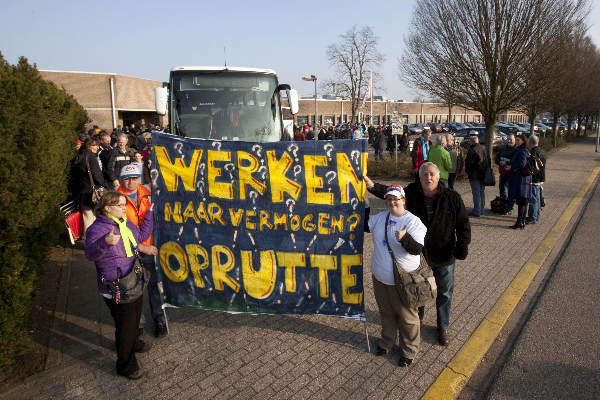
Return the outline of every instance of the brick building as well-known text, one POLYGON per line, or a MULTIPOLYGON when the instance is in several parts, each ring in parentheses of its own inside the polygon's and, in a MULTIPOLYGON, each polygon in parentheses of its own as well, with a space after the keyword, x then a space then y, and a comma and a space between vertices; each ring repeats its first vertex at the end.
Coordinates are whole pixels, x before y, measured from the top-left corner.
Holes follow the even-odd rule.
MULTIPOLYGON (((396 111, 402 114, 406 123, 448 122, 448 107, 441 103, 425 103, 390 101, 373 101, 373 125, 390 123, 392 113, 396 111)), ((347 100, 340 100, 318 99, 317 103, 318 113, 318 125, 334 125, 345 122, 349 122, 351 117, 351 102, 347 100)), ((294 123, 312 125, 314 118, 314 99, 299 99, 299 112, 293 117, 294 123)), ((483 118, 479 112, 455 105, 452 109, 451 122, 483 122, 483 118)), ((499 117, 499 121, 518 122, 528 122, 525 114, 515 111, 504 113, 499 117)), ((357 113, 359 121, 363 121, 367 124, 371 124, 370 117, 371 104, 368 100, 363 108, 359 106, 357 113)), ((293 119, 288 109, 284 108, 284 119, 293 119)), ((287 107, 287 100, 282 99, 283 106, 287 107)))
POLYGON ((167 117, 156 114, 154 100, 154 88, 162 85, 162 82, 140 78, 131 77, 109 73, 39 70, 41 76, 45 79, 53 82, 59 87, 63 88, 77 100, 86 110, 91 121, 89 125, 97 125, 101 128, 110 129, 114 128, 118 125, 125 126, 134 123, 157 124, 163 126, 167 124, 167 117))

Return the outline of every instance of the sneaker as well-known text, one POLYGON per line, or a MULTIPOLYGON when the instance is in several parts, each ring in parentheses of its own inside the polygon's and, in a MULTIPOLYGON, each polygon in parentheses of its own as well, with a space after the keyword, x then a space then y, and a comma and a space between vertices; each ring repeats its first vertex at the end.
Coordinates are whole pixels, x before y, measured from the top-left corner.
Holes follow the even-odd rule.
POLYGON ((168 333, 167 328, 165 324, 156 324, 155 331, 155 337, 160 338, 165 337, 168 333))
POLYGON ((447 329, 438 329, 438 340, 439 344, 443 346, 447 346, 449 341, 448 336, 447 329))
POLYGON ((151 349, 152 345, 149 343, 148 343, 141 339, 138 339, 134 347, 134 351, 137 353, 143 353, 147 352, 151 349))
POLYGON ((413 360, 409 358, 407 358, 401 355, 398 361, 397 365, 400 367, 406 367, 412 364, 413 360))

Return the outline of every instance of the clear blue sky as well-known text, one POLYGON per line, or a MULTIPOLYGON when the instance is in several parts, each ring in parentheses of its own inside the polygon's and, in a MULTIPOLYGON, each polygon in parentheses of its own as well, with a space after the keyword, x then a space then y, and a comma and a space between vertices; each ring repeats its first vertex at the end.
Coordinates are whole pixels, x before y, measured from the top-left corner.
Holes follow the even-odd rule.
MULTIPOLYGON (((14 64, 22 54, 41 69, 101 72, 110 72, 162 81, 167 80, 170 67, 184 65, 223 65, 225 46, 228 66, 262 67, 276 69, 281 83, 290 83, 303 95, 312 95, 313 83, 301 81, 300 76, 314 74, 322 80, 332 76, 325 53, 327 46, 338 41, 340 35, 355 24, 359 26, 370 25, 380 40, 379 50, 387 56, 382 71, 387 98, 411 100, 415 97, 414 91, 405 87, 397 76, 397 60, 403 50, 403 39, 406 34, 415 0, 357 2, 337 0, 273 1, 158 1, 18 0, 0 0, 0 50, 9 63, 14 64)), ((592 13, 588 19, 591 35, 596 45, 600 45, 600 5, 594 0, 592 13)))

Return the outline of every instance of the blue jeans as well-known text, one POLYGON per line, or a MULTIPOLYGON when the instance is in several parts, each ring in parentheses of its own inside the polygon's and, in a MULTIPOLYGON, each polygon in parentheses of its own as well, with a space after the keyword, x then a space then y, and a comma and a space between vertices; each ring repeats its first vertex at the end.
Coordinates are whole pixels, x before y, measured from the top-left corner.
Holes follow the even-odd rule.
POLYGON ((531 195, 528 200, 529 202, 529 207, 527 219, 528 222, 537 222, 540 217, 540 185, 531 184, 531 195))
MULTIPOLYGON (((447 329, 449 325, 449 321, 454 282, 454 276, 455 262, 449 265, 435 268, 432 269, 437 286, 436 311, 437 309, 437 329, 447 329)), ((424 316, 424 307, 419 307, 418 311, 419 313, 419 318, 422 320, 424 316)))
POLYGON ((470 180, 470 184, 472 192, 474 208, 473 213, 477 215, 481 215, 485 207, 485 187, 482 180, 474 179, 475 180, 470 180))
POLYGON ((499 184, 500 196, 505 202, 505 212, 512 212, 514 205, 515 199, 509 199, 508 193, 509 179, 509 175, 500 175, 499 180, 499 184))
MULTIPOLYGON (((157 324, 165 324, 165 320, 162 308, 163 303, 157 285, 157 277, 156 266, 154 260, 154 256, 140 253, 141 259, 144 266, 150 273, 150 279, 147 288, 148 297, 150 306, 150 310, 153 321, 157 324)), ((140 321, 140 327, 145 326, 145 318, 143 312, 140 321)))

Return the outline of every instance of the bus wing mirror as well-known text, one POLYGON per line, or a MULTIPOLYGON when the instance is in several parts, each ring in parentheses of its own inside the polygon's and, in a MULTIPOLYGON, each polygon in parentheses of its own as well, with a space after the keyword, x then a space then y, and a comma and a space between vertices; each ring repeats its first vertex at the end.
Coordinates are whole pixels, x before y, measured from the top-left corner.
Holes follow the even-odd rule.
POLYGON ((287 94, 288 102, 290 109, 291 114, 294 115, 298 113, 299 109, 298 92, 294 89, 289 89, 285 91, 287 92, 287 94))
POLYGON ((155 97, 155 110, 157 114, 161 115, 165 115, 167 111, 167 107, 168 89, 165 87, 157 87, 154 89, 155 97))

